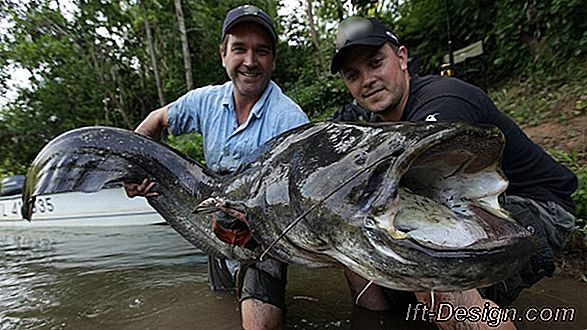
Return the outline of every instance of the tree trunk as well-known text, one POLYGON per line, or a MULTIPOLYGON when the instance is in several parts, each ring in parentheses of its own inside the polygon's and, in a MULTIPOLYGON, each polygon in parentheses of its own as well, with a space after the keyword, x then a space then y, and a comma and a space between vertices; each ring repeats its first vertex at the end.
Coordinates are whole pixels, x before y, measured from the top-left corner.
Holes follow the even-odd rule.
POLYGON ((120 114, 125 125, 127 129, 131 129, 135 128, 132 123, 125 109, 125 101, 123 93, 124 92, 120 77, 118 73, 118 69, 116 65, 111 66, 111 75, 113 81, 117 87, 116 104, 117 105, 116 109, 120 114))
POLYGON ((311 38, 315 50, 314 54, 315 68, 316 78, 318 79, 322 70, 322 62, 321 49, 319 41, 318 35, 314 21, 314 16, 313 11, 312 0, 307 0, 306 3, 307 4, 306 8, 306 12, 308 20, 310 30, 311 38))
POLYGON ((182 0, 174 0, 176 14, 178 22, 183 54, 185 75, 186 79, 186 84, 187 90, 191 90, 193 87, 193 82, 192 71, 191 58, 188 41, 185 23, 181 1, 182 0))
POLYGON ((164 96, 163 92, 163 88, 157 61, 155 51, 151 29, 148 17, 147 6, 146 8, 145 0, 140 0, 140 6, 143 13, 144 19, 144 24, 147 36, 148 47, 150 54, 154 72, 156 83, 160 106, 164 106, 166 102, 164 96))

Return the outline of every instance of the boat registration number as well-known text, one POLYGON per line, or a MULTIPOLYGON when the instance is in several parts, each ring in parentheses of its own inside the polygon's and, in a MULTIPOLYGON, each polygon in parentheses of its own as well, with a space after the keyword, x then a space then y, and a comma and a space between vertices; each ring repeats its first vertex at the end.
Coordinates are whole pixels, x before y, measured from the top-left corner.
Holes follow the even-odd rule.
MULTIPOLYGON (((2 217, 15 216, 19 216, 22 204, 22 200, 15 200, 11 201, 0 201, 0 214, 2 217)), ((50 213, 55 211, 55 207, 52 201, 51 197, 37 197, 35 203, 33 207, 33 213, 50 213)))

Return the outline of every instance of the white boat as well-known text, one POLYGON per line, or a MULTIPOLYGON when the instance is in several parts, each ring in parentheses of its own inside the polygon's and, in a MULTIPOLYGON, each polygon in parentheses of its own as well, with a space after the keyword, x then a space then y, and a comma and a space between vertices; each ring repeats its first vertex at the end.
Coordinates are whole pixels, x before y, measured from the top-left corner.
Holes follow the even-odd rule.
POLYGON ((21 191, 23 176, 14 176, 1 180, 0 185, 0 227, 27 227, 82 226, 121 226, 159 224, 165 223, 164 219, 148 204, 145 198, 128 198, 121 184, 110 185, 95 193, 87 193, 75 192, 37 196, 33 210, 32 221, 23 220, 21 214, 22 198, 21 191))

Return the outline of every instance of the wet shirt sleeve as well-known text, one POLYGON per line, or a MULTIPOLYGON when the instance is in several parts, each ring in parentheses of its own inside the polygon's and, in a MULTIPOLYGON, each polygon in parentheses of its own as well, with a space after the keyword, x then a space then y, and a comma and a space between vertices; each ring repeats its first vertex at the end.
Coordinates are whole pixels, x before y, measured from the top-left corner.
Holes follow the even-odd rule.
POLYGON ((167 110, 169 130, 172 135, 177 135, 195 132, 201 133, 201 117, 202 109, 206 107, 204 96, 201 90, 193 90, 185 94, 169 105, 167 110))

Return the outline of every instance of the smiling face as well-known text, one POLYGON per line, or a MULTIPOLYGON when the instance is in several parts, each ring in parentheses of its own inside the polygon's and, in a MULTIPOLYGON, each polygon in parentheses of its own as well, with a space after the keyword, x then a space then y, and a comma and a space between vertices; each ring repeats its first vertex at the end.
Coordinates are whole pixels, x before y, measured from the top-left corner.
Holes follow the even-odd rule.
POLYGON ((350 49, 344 54, 341 75, 348 89, 360 105, 372 112, 379 114, 385 121, 400 121, 408 96, 409 89, 408 56, 407 49, 402 46, 395 52, 388 42, 381 46, 356 46, 350 49))
POLYGON ((221 48, 220 54, 222 59, 222 63, 226 70, 228 75, 234 84, 235 96, 249 98, 259 98, 269 83, 275 63, 275 58, 272 46, 271 38, 265 29, 256 23, 248 22, 244 22, 235 26, 227 33, 226 40, 221 48))

